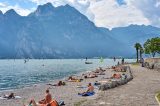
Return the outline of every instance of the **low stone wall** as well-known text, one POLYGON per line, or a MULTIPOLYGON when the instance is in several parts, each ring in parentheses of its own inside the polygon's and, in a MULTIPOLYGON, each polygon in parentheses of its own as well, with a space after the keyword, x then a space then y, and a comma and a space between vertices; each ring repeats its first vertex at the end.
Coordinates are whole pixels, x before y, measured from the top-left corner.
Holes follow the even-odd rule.
POLYGON ((113 81, 110 83, 103 84, 99 85, 99 90, 103 90, 102 91, 109 89, 114 88, 118 86, 123 85, 127 83, 133 79, 132 71, 131 70, 129 66, 123 66, 126 68, 126 72, 127 78, 125 79, 120 79, 113 81))
POLYGON ((145 67, 150 69, 154 69, 160 71, 160 58, 147 58, 146 60, 145 58, 144 65, 145 67))

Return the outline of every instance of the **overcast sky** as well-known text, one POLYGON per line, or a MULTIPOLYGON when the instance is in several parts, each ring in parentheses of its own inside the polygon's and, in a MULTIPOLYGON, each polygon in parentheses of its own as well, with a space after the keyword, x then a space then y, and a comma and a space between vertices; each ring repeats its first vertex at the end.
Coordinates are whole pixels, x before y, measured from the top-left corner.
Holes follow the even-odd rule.
POLYGON ((148 25, 152 25, 158 27, 160 27, 160 0, 0 0, 0 9, 4 14, 7 10, 11 9, 15 9, 16 12, 21 15, 25 16, 34 11, 37 7, 37 5, 44 4, 48 2, 50 2, 55 6, 63 5, 68 4, 74 7, 78 10, 83 14, 85 15, 98 26, 102 27, 111 28, 117 27, 127 26, 131 24, 143 25, 141 24, 148 25))

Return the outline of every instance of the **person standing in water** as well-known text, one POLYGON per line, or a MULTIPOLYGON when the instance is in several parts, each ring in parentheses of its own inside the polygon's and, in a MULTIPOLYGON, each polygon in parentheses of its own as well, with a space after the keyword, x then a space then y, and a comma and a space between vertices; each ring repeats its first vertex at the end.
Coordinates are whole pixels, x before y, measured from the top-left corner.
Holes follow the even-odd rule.
POLYGON ((86 56, 86 62, 88 58, 86 56))
POLYGON ((124 64, 124 58, 122 58, 122 64, 124 64))

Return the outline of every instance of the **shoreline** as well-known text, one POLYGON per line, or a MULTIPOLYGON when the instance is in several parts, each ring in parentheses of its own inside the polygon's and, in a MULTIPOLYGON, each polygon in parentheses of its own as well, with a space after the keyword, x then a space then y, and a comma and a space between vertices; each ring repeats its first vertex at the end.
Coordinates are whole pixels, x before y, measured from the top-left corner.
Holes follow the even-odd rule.
MULTIPOLYGON (((18 106, 22 106, 22 103, 24 100, 26 104, 31 98, 35 98, 36 101, 40 100, 45 96, 40 97, 40 95, 44 95, 45 91, 45 90, 49 88, 51 92, 51 94, 55 92, 56 91, 58 90, 53 91, 53 89, 57 89, 58 88, 63 89, 67 86, 71 86, 72 87, 71 89, 69 88, 68 92, 70 92, 70 90, 76 88, 76 86, 80 84, 81 85, 88 86, 86 85, 90 82, 94 83, 93 82, 92 80, 96 81, 98 79, 96 78, 87 79, 83 81, 78 83, 74 82, 67 82, 67 85, 65 86, 53 87, 46 84, 54 84, 61 80, 61 81, 65 81, 66 83, 65 79, 66 79, 70 76, 65 76, 65 77, 58 79, 57 79, 50 81, 34 84, 29 86, 25 86, 21 88, 6 90, 4 90, 0 91, 0 96, 3 96, 5 94, 10 94, 11 92, 15 93, 16 97, 17 96, 23 97, 21 99, 5 100, 0 100, 0 106, 4 106, 4 101, 10 102, 8 103, 6 103, 5 106, 11 106, 9 105, 15 106, 17 106, 17 103, 16 105, 13 104, 18 101, 19 103, 19 105, 18 106), (35 91, 33 90, 36 89, 36 91, 42 91, 38 93, 38 92, 34 94, 31 94, 35 91), (35 95, 34 97, 31 95, 35 95), (37 96, 38 94, 38 98, 37 96)), ((88 70, 83 72, 78 72, 80 73, 69 75, 72 76, 80 76, 81 78, 82 74, 87 74, 92 72, 96 70, 97 68, 93 70, 88 71, 90 70, 88 70)), ((66 105, 67 106, 71 106, 67 104, 70 104, 67 99, 69 97, 73 97, 71 96, 65 96, 65 98, 64 100, 62 96, 62 98, 64 101, 66 105)), ((81 92, 85 90, 86 89, 78 89, 80 93, 81 92)), ((75 105, 73 104, 80 101, 78 99, 78 101, 74 100, 75 102, 70 105, 75 105)), ((62 100, 61 99, 55 96, 52 97, 54 97, 58 100, 62 100)), ((61 94, 60 95, 62 94, 61 91, 57 91, 61 94)), ((74 93, 78 96, 77 93, 79 92, 74 93)), ((82 100, 84 99, 80 97, 82 100)), ((99 76, 98 78, 100 78, 99 76)))
MULTIPOLYGON (((16 96, 20 96, 22 98, 20 99, 4 100, 0 100, 0 106, 21 106, 24 104, 22 103, 27 104, 30 99, 35 99, 35 101, 39 101, 39 100, 43 99, 45 92, 45 90, 49 88, 52 95, 55 100, 59 101, 63 100, 66 105, 64 106, 76 106, 75 104, 79 102, 88 100, 89 99, 96 99, 98 96, 100 91, 101 92, 103 91, 99 90, 98 89, 96 86, 95 90, 96 94, 94 96, 90 97, 82 97, 78 95, 79 92, 83 92, 86 91, 87 85, 88 83, 92 83, 92 84, 105 78, 106 77, 110 77, 116 72, 112 70, 114 69, 105 68, 107 67, 102 67, 102 69, 106 70, 105 73, 105 75, 98 75, 98 77, 93 78, 85 79, 81 82, 66 82, 67 76, 63 78, 51 81, 45 82, 47 83, 35 84, 31 86, 18 89, 8 90, 10 91, 4 91, 0 92, 0 96, 5 95, 3 94, 8 94, 12 92, 14 92, 16 96), (64 81, 67 83, 65 86, 56 86, 58 87, 47 85, 48 84, 54 84, 61 80, 64 81), (77 88, 77 86, 83 86, 83 88, 77 88)), ((82 74, 94 73, 92 72, 98 69, 97 68, 93 70, 89 70, 75 74, 73 75, 77 76, 82 77, 82 74)))
MULTIPOLYGON (((25 88, 32 87, 36 85, 43 85, 49 83, 53 83, 61 80, 64 81, 64 79, 68 78, 70 76, 80 76, 80 75, 88 73, 93 71, 94 70, 91 71, 87 70, 85 71, 79 72, 75 74, 72 74, 68 76, 62 77, 64 78, 60 78, 54 79, 49 81, 36 83, 34 84, 30 84, 19 88, 15 88, 14 90, 14 88, 8 89, 0 90, 0 93, 3 92, 13 91, 25 88)), ((98 68, 97 66, 96 70, 98 68)), ((102 66, 102 68, 103 68, 103 67, 102 66)))

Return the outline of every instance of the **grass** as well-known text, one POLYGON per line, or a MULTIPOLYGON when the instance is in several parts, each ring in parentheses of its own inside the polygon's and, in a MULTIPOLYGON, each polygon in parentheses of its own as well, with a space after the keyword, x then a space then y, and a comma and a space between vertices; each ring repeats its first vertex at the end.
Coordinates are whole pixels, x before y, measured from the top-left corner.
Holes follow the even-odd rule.
POLYGON ((160 102, 160 92, 158 92, 156 96, 159 102, 160 102))
POLYGON ((160 90, 156 95, 155 97, 157 101, 159 104, 160 106, 160 90))
POLYGON ((140 64, 136 62, 134 63, 133 63, 130 65, 137 66, 140 64))
POLYGON ((74 104, 74 106, 82 106, 80 105, 87 101, 88 100, 83 100, 81 101, 80 101, 74 104))

